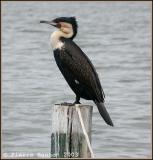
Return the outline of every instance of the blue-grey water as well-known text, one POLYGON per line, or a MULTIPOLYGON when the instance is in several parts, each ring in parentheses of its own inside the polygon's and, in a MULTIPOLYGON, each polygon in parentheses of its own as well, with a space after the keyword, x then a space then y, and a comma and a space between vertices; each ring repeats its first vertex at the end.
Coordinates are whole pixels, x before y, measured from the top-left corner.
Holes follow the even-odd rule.
MULTIPOLYGON (((51 108, 53 104, 67 101, 72 102, 75 98, 73 93, 63 78, 55 63, 51 47, 49 41, 50 34, 56 29, 53 27, 39 23, 40 20, 49 20, 61 16, 76 16, 79 27, 78 34, 74 41, 79 45, 92 61, 97 71, 106 95, 105 104, 115 126, 111 127, 105 124, 99 114, 96 106, 94 106, 92 129, 92 147, 96 158, 143 158, 151 156, 151 3, 147 2, 83 2, 2 2, 2 152, 4 157, 17 155, 21 153, 28 157, 28 153, 35 157, 41 157, 44 153, 48 154, 50 150, 51 118, 51 108)), ((90 101, 82 100, 82 103, 95 105, 90 101)))

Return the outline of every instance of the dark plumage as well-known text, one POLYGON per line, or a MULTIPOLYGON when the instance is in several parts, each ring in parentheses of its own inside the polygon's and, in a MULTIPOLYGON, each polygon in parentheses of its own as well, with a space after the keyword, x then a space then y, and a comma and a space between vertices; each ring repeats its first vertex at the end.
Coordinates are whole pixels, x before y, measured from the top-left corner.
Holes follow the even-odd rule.
MULTIPOLYGON (((101 115, 104 119, 106 123, 112 126, 113 126, 113 123, 104 105, 104 100, 105 96, 97 73, 93 65, 89 59, 86 55, 72 40, 76 35, 77 33, 77 23, 75 18, 73 17, 59 17, 61 18, 57 18, 52 21, 55 24, 52 24, 52 25, 62 29, 62 23, 60 22, 65 22, 72 25, 73 33, 72 35, 68 37, 65 32, 63 35, 59 37, 59 42, 57 42, 57 45, 60 41, 60 44, 64 44, 62 46, 55 48, 54 49, 54 56, 57 64, 66 81, 67 81, 69 85, 76 95, 76 99, 75 103, 80 103, 80 97, 89 100, 93 100, 97 106, 99 111, 101 115)), ((50 22, 42 21, 42 23, 46 23, 51 24, 50 22)), ((71 28, 70 30, 69 25, 67 26, 71 34, 71 28)), ((62 34, 60 30, 60 34, 62 34)))

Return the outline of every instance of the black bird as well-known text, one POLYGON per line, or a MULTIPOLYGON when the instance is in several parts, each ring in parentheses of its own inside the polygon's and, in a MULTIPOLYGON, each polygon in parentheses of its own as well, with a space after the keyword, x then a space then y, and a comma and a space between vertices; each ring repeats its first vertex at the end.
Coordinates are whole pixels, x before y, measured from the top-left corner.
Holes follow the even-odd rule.
POLYGON ((100 113, 103 118, 107 124, 113 126, 113 123, 104 105, 104 99, 105 97, 104 92, 101 86, 101 84, 96 71, 93 65, 87 56, 77 45, 73 40, 77 33, 78 26, 75 17, 60 17, 50 21, 40 21, 40 23, 45 23, 53 26, 58 28, 58 30, 52 33, 50 40, 52 45, 55 59, 58 66, 61 72, 69 85, 76 95, 76 99, 74 103, 75 104, 79 104, 80 98, 83 98, 87 100, 93 100, 97 106, 100 113))

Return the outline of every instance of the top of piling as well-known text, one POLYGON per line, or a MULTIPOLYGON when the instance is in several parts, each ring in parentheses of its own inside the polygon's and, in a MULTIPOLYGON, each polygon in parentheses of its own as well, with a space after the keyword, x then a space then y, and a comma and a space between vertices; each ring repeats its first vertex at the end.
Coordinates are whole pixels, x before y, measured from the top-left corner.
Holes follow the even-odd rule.
POLYGON ((63 106, 74 107, 78 107, 76 106, 81 107, 87 107, 92 108, 94 106, 85 104, 80 104, 66 103, 58 103, 53 105, 60 107, 58 106, 65 107, 63 106))

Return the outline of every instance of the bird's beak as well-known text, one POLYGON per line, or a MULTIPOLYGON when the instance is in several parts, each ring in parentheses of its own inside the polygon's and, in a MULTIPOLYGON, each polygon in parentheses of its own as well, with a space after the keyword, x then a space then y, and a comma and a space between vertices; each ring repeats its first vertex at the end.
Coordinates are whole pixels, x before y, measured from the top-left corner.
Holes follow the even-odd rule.
POLYGON ((58 27, 58 24, 52 21, 46 21, 43 20, 39 22, 41 23, 45 23, 51 25, 55 27, 58 27))

